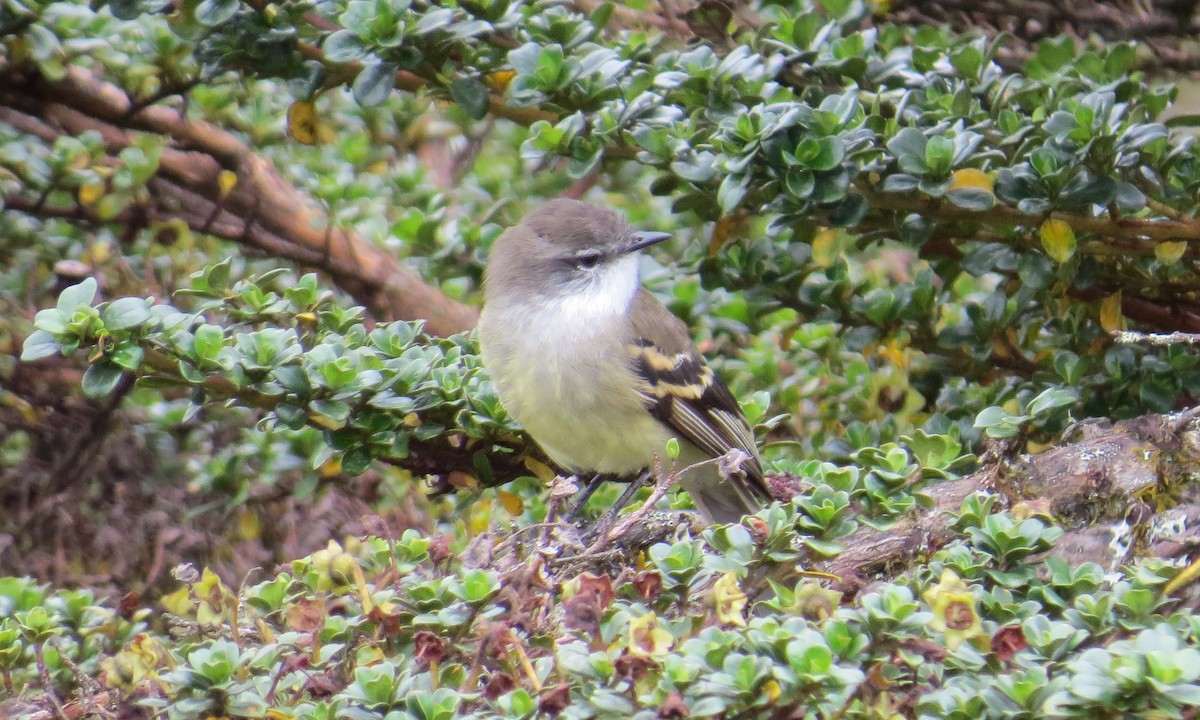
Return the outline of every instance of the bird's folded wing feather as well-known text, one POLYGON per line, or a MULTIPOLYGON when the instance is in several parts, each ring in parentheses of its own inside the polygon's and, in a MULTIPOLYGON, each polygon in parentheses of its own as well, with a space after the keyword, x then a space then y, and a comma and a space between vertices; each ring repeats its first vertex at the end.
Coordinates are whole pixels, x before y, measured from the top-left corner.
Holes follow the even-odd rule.
MULTIPOLYGON (((752 488, 766 500, 770 496, 764 481, 753 434, 732 394, 692 344, 685 325, 667 311, 648 292, 641 290, 634 303, 653 303, 659 306, 658 318, 669 317, 669 322, 634 328, 636 335, 629 344, 633 370, 643 382, 641 392, 653 414, 699 448, 714 457, 720 457, 736 447, 750 457, 742 466, 752 488)), ((647 317, 646 313, 634 312, 633 317, 647 317)))

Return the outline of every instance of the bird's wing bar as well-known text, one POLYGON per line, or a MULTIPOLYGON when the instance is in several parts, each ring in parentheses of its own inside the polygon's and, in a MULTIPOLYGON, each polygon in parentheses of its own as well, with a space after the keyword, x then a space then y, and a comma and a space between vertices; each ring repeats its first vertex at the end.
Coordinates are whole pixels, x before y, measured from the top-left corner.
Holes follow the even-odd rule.
POLYGON ((706 453, 718 458, 736 447, 751 458, 741 466, 754 489, 765 499, 770 497, 764 481, 752 433, 730 391, 694 349, 676 354, 665 353, 648 340, 640 338, 631 348, 634 372, 645 382, 641 391, 652 413, 706 453))

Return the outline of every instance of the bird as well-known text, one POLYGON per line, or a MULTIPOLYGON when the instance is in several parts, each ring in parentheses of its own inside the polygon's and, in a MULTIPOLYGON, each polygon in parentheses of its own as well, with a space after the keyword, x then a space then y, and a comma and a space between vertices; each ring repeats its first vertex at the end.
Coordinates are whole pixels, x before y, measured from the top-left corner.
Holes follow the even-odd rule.
POLYGON ((664 460, 669 440, 678 441, 679 484, 708 523, 730 524, 761 509, 770 498, 753 433, 734 396, 695 347, 686 325, 640 284, 640 251, 670 237, 668 233, 635 230, 620 213, 576 200, 559 198, 542 203, 494 241, 484 273, 484 303, 477 329, 482 359, 501 404, 558 466, 575 474, 614 478, 642 478, 664 460), (740 459, 720 469, 715 459, 740 459))

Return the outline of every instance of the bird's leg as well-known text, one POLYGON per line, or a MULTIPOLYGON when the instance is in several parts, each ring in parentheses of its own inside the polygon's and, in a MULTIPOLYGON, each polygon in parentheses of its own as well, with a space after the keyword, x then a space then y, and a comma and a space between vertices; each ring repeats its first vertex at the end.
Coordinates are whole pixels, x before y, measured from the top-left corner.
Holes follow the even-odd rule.
POLYGON ((621 509, 626 506, 636 493, 645 486, 653 474, 651 470, 645 470, 638 476, 632 480, 617 501, 605 514, 614 518, 621 509))
POLYGON ((591 538, 602 538, 599 542, 603 543, 609 532, 616 524, 617 514, 647 482, 652 476, 651 470, 646 470, 631 480, 626 488, 616 503, 605 511, 599 519, 592 525, 587 535, 591 538))
POLYGON ((588 481, 577 495, 573 506, 566 515, 567 522, 574 522, 588 501, 600 487, 608 478, 603 474, 598 473, 588 481))

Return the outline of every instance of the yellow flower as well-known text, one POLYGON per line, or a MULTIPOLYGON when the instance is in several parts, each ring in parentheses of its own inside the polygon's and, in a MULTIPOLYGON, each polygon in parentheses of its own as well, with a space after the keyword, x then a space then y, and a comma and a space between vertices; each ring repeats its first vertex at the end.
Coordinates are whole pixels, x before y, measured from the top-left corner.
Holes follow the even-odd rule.
POLYGON ((331 590, 344 587, 353 583, 354 577, 354 571, 357 564, 353 556, 346 552, 341 545, 334 540, 330 540, 325 549, 313 553, 310 557, 311 566, 318 572, 317 585, 317 590, 331 590))
POLYGON ((190 617, 194 611, 195 603, 190 594, 190 589, 186 586, 182 586, 176 591, 162 597, 160 603, 167 612, 180 617, 190 617))
POLYGON ((711 597, 716 610, 717 617, 721 622, 738 626, 745 626, 746 624, 743 614, 748 601, 747 597, 740 587, 735 573, 727 572, 713 584, 711 597))
POLYGON ((655 613, 651 612, 630 622, 628 647, 630 652, 637 655, 655 656, 664 655, 670 650, 674 640, 673 635, 660 625, 655 613))
POLYGON ((198 604, 195 611, 197 622, 203 626, 215 627, 234 620, 237 601, 236 595, 227 588, 216 574, 206 568, 203 572, 201 580, 192 586, 192 593, 198 604))
POLYGON ((109 687, 118 687, 130 691, 144 680, 157 678, 157 668, 169 664, 170 657, 161 643, 144 633, 140 633, 114 656, 105 659, 101 662, 104 684, 109 687))
POLYGON ((975 598, 966 583, 952 570, 947 568, 943 570, 939 583, 925 591, 921 597, 931 606, 935 616, 930 625, 933 629, 943 633, 948 649, 955 650, 965 641, 972 641, 984 639, 980 616, 977 611, 975 598))
POLYGON ((809 619, 818 621, 828 619, 840 606, 843 593, 825 588, 818 581, 807 579, 800 583, 796 590, 793 605, 799 614, 809 619))

